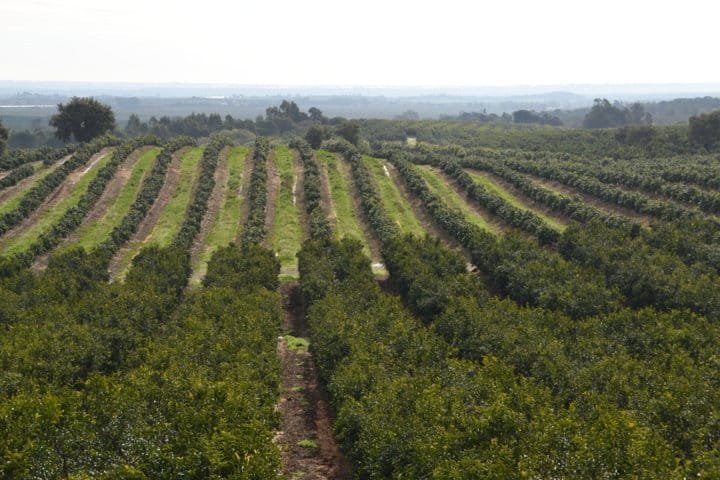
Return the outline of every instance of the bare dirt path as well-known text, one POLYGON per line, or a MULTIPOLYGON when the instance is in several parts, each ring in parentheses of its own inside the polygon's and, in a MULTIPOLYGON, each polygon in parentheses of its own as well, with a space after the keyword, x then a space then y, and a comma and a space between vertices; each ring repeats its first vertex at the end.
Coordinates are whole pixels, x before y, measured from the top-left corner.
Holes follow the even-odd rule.
MULTIPOLYGON (((211 227, 216 222, 225 194, 225 189, 227 185, 228 175, 228 159, 230 147, 226 147, 221 151, 216 169, 214 173, 214 178, 215 184, 208 202, 208 208, 202 221, 200 231, 195 240, 191 248, 191 265, 195 265, 206 246, 205 242, 207 234, 211 227)), ((192 275, 191 282, 199 280, 200 271, 195 270, 192 275)))
POLYGON ((151 232, 164 208, 172 198, 178 184, 180 176, 180 163, 183 156, 190 147, 186 147, 179 150, 174 153, 166 174, 165 181, 153 205, 133 236, 116 254, 112 260, 109 267, 110 278, 116 277, 124 266, 123 259, 139 244, 143 242, 151 232))
POLYGON ((105 148, 91 157, 89 161, 72 172, 68 176, 45 201, 17 226, 5 233, 4 237, 9 238, 19 235, 36 223, 43 214, 53 208, 65 198, 72 193, 79 180, 86 174, 101 160, 111 153, 112 148, 105 148))
MULTIPOLYGON (((17 183, 4 189, 0 190, 0 203, 4 202, 23 192, 40 179, 49 170, 53 170, 58 168, 69 159, 73 155, 67 155, 57 162, 47 167, 41 167, 31 175, 21 180, 17 183)), ((8 174, 11 172, 5 172, 8 174)))
POLYGON ((281 179, 274 161, 274 150, 266 162, 267 174, 267 189, 266 214, 264 227, 265 235, 263 242, 263 246, 272 250, 272 235, 276 211, 277 198, 281 184, 281 179))
POLYGON ((297 282, 281 283, 279 290, 282 296, 285 315, 285 331, 300 341, 287 340, 285 336, 278 339, 278 353, 281 359, 282 377, 282 389, 279 409, 282 414, 281 431, 277 432, 276 438, 282 453, 282 472, 288 479, 299 480, 343 480, 349 478, 349 467, 332 434, 332 419, 324 393, 320 387, 312 357, 307 348, 307 330, 304 318, 304 310, 297 282))

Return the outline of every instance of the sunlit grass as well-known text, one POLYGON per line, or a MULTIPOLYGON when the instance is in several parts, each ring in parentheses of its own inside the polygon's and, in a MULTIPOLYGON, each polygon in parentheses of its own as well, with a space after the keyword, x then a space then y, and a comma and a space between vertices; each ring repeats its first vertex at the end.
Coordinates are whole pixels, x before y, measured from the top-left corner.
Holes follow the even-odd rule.
POLYGON ((87 190, 89 183, 96 177, 99 172, 112 158, 112 152, 109 152, 88 171, 88 172, 81 176, 69 194, 50 209, 40 212, 39 217, 33 225, 26 229, 15 234, 8 234, 0 243, 0 251, 4 255, 12 255, 25 250, 44 232, 51 228, 65 213, 69 209, 77 205, 80 198, 87 190))
POLYGON ((467 172, 474 181, 486 188, 489 192, 498 196, 517 208, 524 210, 529 210, 536 214, 550 226, 556 230, 561 231, 565 229, 565 225, 535 209, 530 208, 519 199, 502 187, 485 176, 473 171, 469 171, 467 172))
POLYGON ((22 182, 27 182, 26 188, 20 189, 10 196, 4 201, 0 203, 0 215, 3 215, 17 208, 24 195, 47 176, 61 166, 59 162, 47 168, 40 167, 36 169, 35 173, 26 179, 23 179, 22 182))
POLYGON ((302 244, 302 231, 299 207, 293 201, 293 188, 296 188, 297 176, 295 169, 293 152, 287 146, 276 146, 270 161, 274 163, 281 181, 276 201, 274 222, 271 233, 271 245, 273 250, 277 252, 281 267, 281 272, 288 273, 297 269, 297 260, 296 255, 302 244))
POLYGON ((468 221, 482 228, 495 233, 499 233, 499 230, 469 206, 465 200, 457 193, 440 177, 425 167, 420 167, 418 170, 432 191, 446 202, 449 207, 461 211, 468 221))

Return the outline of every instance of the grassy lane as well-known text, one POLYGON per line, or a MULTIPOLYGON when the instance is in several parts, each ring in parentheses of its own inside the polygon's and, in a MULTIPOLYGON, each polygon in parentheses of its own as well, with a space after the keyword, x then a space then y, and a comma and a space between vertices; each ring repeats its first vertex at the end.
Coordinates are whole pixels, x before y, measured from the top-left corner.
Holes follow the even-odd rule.
POLYGON ((531 208, 524 202, 504 188, 496 183, 485 175, 476 171, 466 170, 473 180, 484 187, 490 192, 498 196, 503 199, 511 205, 522 210, 529 210, 537 215, 551 227, 562 232, 565 228, 565 224, 560 222, 558 219, 550 217, 537 209, 531 208))
POLYGON ((221 187, 223 196, 218 214, 214 220, 209 226, 205 239, 203 250, 193 266, 193 283, 198 283, 207 271, 207 263, 215 251, 220 247, 225 246, 236 239, 242 226, 239 221, 241 206, 244 200, 245 193, 242 189, 244 168, 250 152, 248 147, 232 147, 227 154, 227 178, 225 184, 221 187))
POLYGON ((432 191, 445 201, 450 208, 460 210, 467 220, 472 223, 495 234, 501 233, 500 228, 492 223, 490 219, 480 214, 479 209, 474 208, 454 190, 437 174, 431 171, 429 167, 422 167, 417 169, 432 191))
POLYGON ((297 276, 297 260, 296 255, 302 245, 302 230, 300 212, 296 204, 296 189, 298 180, 294 164, 294 154, 287 146, 277 146, 271 159, 274 163, 280 178, 280 188, 276 199, 274 220, 270 234, 270 242, 273 251, 277 252, 281 267, 281 275, 297 276))
POLYGON ((186 150, 181 156, 179 168, 179 177, 177 185, 172 197, 162 211, 151 231, 143 241, 131 246, 124 254, 119 263, 118 273, 118 279, 122 280, 130 269, 131 261, 140 249, 151 244, 166 246, 170 244, 180 228, 184 220, 186 210, 191 200, 192 193, 204 147, 194 147, 186 150))
POLYGON ((143 152, 138 158, 127 181, 118 195, 101 218, 94 222, 83 225, 79 228, 74 236, 78 240, 74 243, 68 243, 60 249, 65 250, 75 247, 83 247, 88 251, 107 238, 114 228, 125 216, 138 195, 143 179, 150 169, 155 159, 161 150, 161 147, 153 147, 143 152))
POLYGON ((48 175, 61 166, 63 162, 58 162, 44 169, 41 164, 33 175, 22 180, 15 185, 3 190, 0 194, 0 216, 17 208, 24 194, 31 188, 41 181, 48 175))
POLYGON ((409 201, 400 191, 398 187, 392 179, 383 160, 374 158, 367 156, 363 156, 363 159, 370 168, 371 172, 374 176, 382 202, 389 216, 398 227, 401 234, 410 233, 423 237, 426 232, 415 215, 409 201))
POLYGON ((36 217, 34 223, 27 228, 21 228, 10 231, 0 242, 0 251, 4 255, 10 256, 25 250, 44 232, 55 224, 65 213, 69 209, 76 205, 81 197, 87 190, 89 183, 96 177, 99 172, 112 158, 112 152, 107 152, 102 158, 90 167, 84 166, 77 172, 69 177, 66 182, 71 181, 73 175, 79 175, 70 192, 50 208, 43 211, 42 207, 35 213, 36 217))
POLYGON ((363 245, 363 251, 367 256, 372 257, 369 244, 366 236, 363 231, 358 214, 353 206, 353 200, 347 180, 350 175, 349 166, 338 159, 334 153, 320 150, 316 152, 316 157, 321 166, 326 168, 330 189, 331 205, 330 220, 336 239, 351 238, 361 241, 363 245))

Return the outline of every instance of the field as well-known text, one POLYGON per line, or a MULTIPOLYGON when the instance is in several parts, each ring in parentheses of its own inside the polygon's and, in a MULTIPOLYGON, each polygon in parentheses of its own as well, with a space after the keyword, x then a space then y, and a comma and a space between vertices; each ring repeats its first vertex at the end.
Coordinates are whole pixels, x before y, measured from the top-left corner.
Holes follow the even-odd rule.
POLYGON ((490 126, 361 121, 364 150, 338 138, 326 139, 318 151, 299 139, 257 137, 252 145, 235 145, 229 137, 215 136, 200 145, 183 136, 162 144, 154 137, 97 140, 49 167, 34 162, 22 182, 0 191, 0 478, 539 478, 718 478, 720 461, 720 382, 716 373, 720 336, 720 163, 716 154, 675 155, 672 145, 646 152, 617 146, 611 159, 598 154, 613 137, 549 133, 543 145, 543 129, 507 133, 490 126), (417 137, 387 139, 412 125, 417 137))

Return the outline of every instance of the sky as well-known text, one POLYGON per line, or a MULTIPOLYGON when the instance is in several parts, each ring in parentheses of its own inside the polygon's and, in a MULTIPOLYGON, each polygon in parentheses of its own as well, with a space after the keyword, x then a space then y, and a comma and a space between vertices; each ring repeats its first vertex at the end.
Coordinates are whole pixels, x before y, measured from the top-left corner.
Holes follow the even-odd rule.
POLYGON ((364 0, 356 3, 336 0, 123 0, 110 2, 99 0, 0 0, 0 43, 4 46, 0 64, 0 80, 115 82, 163 82, 268 85, 469 86, 672 83, 720 83, 720 64, 717 60, 717 20, 720 16, 720 2, 695 0, 674 1, 658 0, 500 0, 488 1, 364 0))

